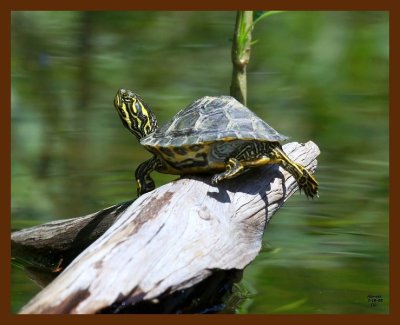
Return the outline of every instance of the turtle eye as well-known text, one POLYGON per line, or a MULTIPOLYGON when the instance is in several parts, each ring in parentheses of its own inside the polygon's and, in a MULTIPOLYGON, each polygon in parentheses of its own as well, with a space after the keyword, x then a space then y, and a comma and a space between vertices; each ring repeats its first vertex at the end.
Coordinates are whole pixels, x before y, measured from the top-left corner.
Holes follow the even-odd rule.
POLYGON ((137 101, 133 102, 135 103, 135 105, 137 112, 141 112, 142 109, 140 103, 137 101))

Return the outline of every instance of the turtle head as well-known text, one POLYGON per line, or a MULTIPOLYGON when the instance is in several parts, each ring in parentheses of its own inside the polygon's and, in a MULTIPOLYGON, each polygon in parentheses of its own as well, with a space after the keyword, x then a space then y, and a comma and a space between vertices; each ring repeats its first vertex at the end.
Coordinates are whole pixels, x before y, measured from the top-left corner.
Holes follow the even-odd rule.
POLYGON ((138 138, 138 140, 154 132, 158 128, 157 121, 155 116, 147 104, 142 100, 140 96, 129 90, 120 89, 117 93, 114 99, 114 105, 120 117, 122 122, 126 128, 138 138))

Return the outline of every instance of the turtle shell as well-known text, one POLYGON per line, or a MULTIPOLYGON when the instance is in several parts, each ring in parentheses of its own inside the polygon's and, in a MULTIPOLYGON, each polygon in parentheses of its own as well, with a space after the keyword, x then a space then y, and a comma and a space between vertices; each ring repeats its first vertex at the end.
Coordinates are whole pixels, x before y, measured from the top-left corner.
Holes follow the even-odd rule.
POLYGON ((276 142, 282 141, 287 139, 287 137, 279 133, 250 110, 231 96, 225 96, 215 97, 205 96, 195 101, 191 104, 177 113, 171 120, 151 134, 141 139, 141 144, 147 146, 154 147, 179 147, 183 145, 188 145, 215 142, 219 141, 242 140, 254 140, 276 142))

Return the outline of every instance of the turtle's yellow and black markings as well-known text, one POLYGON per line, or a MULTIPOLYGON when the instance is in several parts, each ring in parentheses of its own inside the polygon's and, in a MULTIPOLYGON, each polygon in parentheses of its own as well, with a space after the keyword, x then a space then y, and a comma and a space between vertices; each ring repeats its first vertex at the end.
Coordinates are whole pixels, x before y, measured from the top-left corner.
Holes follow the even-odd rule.
POLYGON ((152 158, 140 164, 137 168, 135 172, 135 176, 137 184, 137 192, 138 196, 144 193, 144 191, 147 192, 151 191, 155 189, 155 184, 153 180, 150 176, 150 174, 153 170, 157 170, 162 167, 158 158, 154 156, 152 158))
POLYGON ((141 144, 153 154, 152 158, 139 165, 135 172, 137 182, 138 196, 156 188, 154 182, 150 176, 151 172, 155 170, 159 172, 179 175, 184 174, 213 173, 212 183, 216 184, 222 180, 236 177, 248 169, 269 164, 279 164, 294 176, 300 188, 309 197, 315 197, 318 192, 318 184, 315 178, 302 166, 292 161, 283 151, 279 142, 286 139, 266 123, 232 97, 226 96, 201 98, 179 112, 174 118, 161 128, 158 128, 156 117, 146 103, 132 91, 120 89, 114 100, 114 104, 125 127, 137 137, 141 144))
POLYGON ((114 100, 114 105, 121 119, 124 126, 131 132, 140 140, 143 136, 143 134, 149 134, 153 132, 158 128, 157 121, 154 115, 150 108, 143 102, 139 96, 133 93, 128 90, 120 89, 117 95, 114 100))
POLYGON ((175 147, 167 148, 154 146, 156 147, 145 147, 150 151, 157 156, 158 156, 159 160, 164 162, 164 167, 162 172, 170 174, 180 175, 183 174, 202 173, 209 172, 208 148, 201 146, 197 146, 195 151, 191 150, 190 146, 175 147))
POLYGON ((154 150, 157 153, 158 150, 163 156, 167 157, 174 158, 175 156, 174 152, 168 148, 162 147, 160 147, 154 150))

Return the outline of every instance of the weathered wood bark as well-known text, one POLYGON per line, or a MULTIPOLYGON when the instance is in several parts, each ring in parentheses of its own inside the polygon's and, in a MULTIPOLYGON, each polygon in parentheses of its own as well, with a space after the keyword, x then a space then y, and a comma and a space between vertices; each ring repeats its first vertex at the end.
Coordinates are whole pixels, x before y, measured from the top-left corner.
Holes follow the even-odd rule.
MULTIPOLYGON (((140 197, 125 210, 104 234, 85 250, 52 282, 35 297, 22 309, 20 313, 83 313, 118 312, 126 308, 133 307, 143 302, 154 305, 159 304, 161 300, 183 292, 188 289, 211 281, 215 282, 221 272, 234 277, 236 270, 243 270, 256 256, 260 250, 264 229, 275 212, 297 189, 297 185, 292 176, 275 164, 253 170, 245 175, 223 183, 217 187, 211 185, 208 177, 196 177, 184 178, 170 183, 140 197)), ((316 158, 319 154, 319 149, 312 141, 305 144, 291 143, 284 146, 285 152, 293 159, 314 172, 317 164, 316 158)))
POLYGON ((128 201, 88 215, 71 219, 54 221, 41 225, 11 233, 11 251, 13 259, 16 263, 24 267, 30 278, 40 286, 45 286, 50 282, 63 270, 86 248, 98 238, 116 221, 118 217, 133 201, 128 201))

